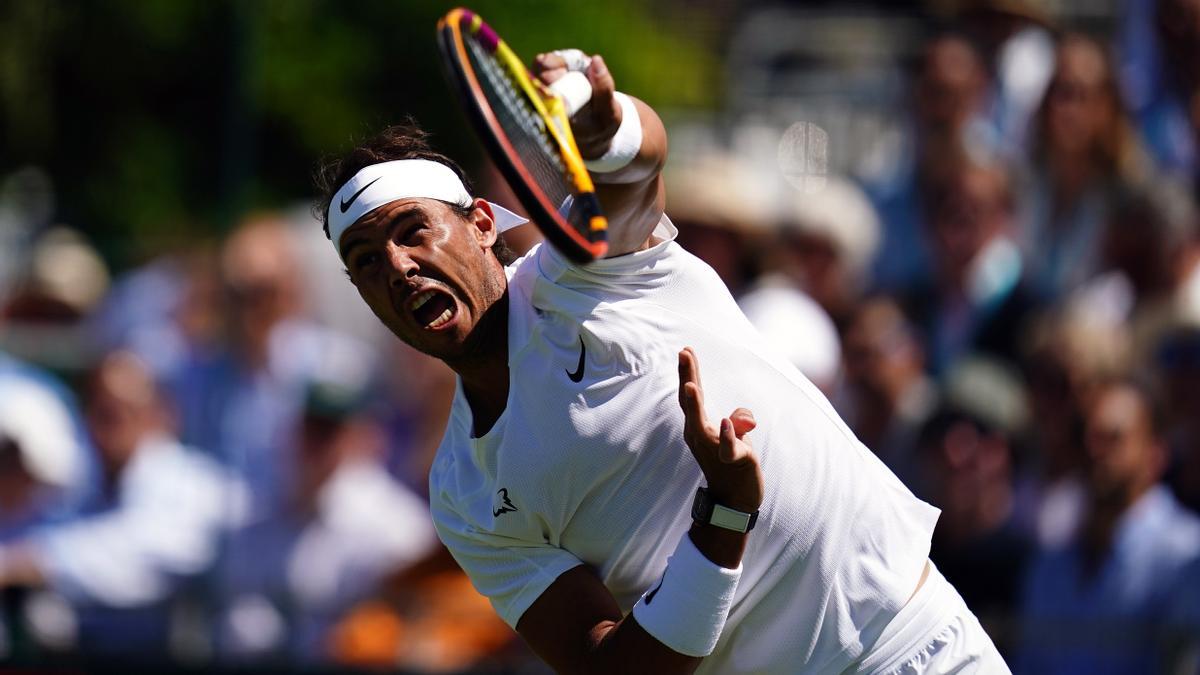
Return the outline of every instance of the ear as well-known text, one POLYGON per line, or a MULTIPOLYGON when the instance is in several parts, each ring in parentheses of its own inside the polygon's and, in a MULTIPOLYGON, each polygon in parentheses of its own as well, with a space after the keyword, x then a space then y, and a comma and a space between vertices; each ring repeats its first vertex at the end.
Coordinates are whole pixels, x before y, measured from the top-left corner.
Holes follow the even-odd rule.
POLYGON ((473 226, 472 232, 475 236, 480 247, 484 249, 490 249, 497 241, 499 234, 496 224, 494 213, 489 203, 481 198, 476 198, 473 203, 474 209, 468 218, 473 226))

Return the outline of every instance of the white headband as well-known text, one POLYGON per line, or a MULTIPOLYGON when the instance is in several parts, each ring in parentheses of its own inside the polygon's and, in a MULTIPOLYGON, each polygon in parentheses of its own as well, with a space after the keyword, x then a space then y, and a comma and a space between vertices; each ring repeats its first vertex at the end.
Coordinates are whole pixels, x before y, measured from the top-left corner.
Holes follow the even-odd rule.
MULTIPOLYGON (((347 229, 363 216, 381 206, 405 198, 432 198, 466 207, 472 205, 472 198, 457 175, 446 165, 435 161, 420 159, 392 161, 369 165, 357 172, 332 198, 327 213, 330 237, 340 257, 340 240, 347 229)), ((493 210, 497 228, 501 233, 529 220, 489 201, 493 210)))

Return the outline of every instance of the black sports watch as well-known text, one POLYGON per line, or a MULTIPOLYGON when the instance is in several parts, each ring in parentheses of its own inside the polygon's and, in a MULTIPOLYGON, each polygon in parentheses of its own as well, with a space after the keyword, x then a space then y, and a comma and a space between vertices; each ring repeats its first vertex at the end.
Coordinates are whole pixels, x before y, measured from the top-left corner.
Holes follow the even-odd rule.
POLYGON ((692 508, 692 517, 694 522, 703 525, 711 525, 743 533, 748 532, 754 528, 759 514, 758 510, 748 513, 732 509, 717 503, 711 496, 706 487, 699 487, 696 493, 692 508))

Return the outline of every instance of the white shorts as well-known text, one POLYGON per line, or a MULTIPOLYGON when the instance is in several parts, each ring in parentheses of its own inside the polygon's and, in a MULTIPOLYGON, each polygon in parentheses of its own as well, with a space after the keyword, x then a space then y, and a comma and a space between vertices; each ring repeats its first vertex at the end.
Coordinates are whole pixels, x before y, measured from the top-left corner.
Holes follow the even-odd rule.
POLYGON ((948 674, 1009 675, 1010 671, 991 640, 955 589, 931 563, 929 576, 918 592, 885 628, 873 648, 857 665, 853 672, 883 675, 923 675, 948 674))

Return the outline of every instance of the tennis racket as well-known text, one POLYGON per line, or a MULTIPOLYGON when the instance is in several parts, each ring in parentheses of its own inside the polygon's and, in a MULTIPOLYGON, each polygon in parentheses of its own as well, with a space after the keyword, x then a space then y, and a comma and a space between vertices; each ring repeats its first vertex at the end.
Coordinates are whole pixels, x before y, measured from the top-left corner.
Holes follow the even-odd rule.
MULTIPOLYGON (((554 246, 573 260, 586 263, 607 253, 607 221, 601 210, 595 188, 570 129, 568 104, 529 73, 520 59, 482 18, 468 9, 457 8, 441 19, 438 25, 439 46, 447 75, 477 134, 534 223, 554 246)), ((576 72, 567 75, 586 83, 586 75, 576 72)))

